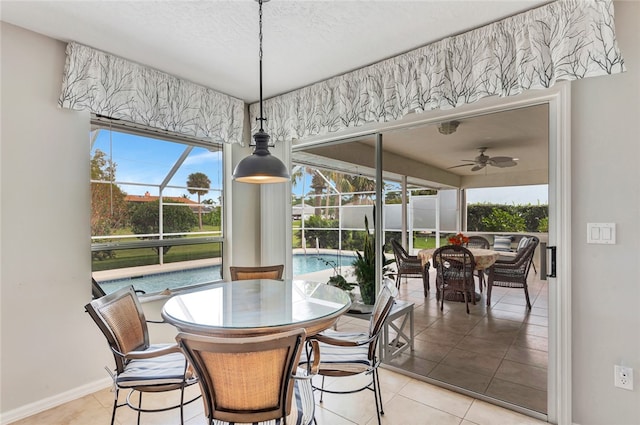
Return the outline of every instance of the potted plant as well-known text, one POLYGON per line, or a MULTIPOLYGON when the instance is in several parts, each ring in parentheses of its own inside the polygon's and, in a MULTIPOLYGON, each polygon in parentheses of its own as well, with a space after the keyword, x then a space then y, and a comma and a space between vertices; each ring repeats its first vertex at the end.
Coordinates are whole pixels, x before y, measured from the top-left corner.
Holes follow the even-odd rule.
MULTIPOLYGON (((363 246, 363 254, 356 250, 356 258, 352 264, 354 269, 354 274, 359 287, 362 300, 364 304, 371 305, 375 304, 376 288, 375 241, 375 237, 369 234, 368 219, 365 215, 365 234, 363 246)), ((396 260, 386 258, 382 251, 383 265, 383 273, 387 270, 387 266, 396 260)))
POLYGON ((334 286, 347 292, 353 298, 352 290, 357 284, 349 282, 340 274, 336 262, 329 260, 325 260, 321 258, 318 258, 319 260, 332 267, 334 271, 334 275, 329 278, 327 284, 334 286))

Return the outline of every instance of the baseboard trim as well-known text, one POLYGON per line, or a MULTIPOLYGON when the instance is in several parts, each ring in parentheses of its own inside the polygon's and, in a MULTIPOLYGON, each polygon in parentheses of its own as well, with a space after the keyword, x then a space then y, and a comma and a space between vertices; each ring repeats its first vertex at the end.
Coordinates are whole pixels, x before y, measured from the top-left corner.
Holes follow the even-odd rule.
POLYGON ((112 385, 113 381, 109 377, 99 380, 41 400, 37 401, 7 412, 0 413, 0 424, 7 425, 13 422, 17 421, 71 401, 93 393, 108 387, 112 385))

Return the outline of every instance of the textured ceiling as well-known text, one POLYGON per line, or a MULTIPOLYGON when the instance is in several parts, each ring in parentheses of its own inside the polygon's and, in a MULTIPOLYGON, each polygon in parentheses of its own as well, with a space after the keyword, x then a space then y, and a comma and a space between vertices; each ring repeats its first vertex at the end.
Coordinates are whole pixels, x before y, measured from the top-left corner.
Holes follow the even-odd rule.
MULTIPOLYGON (((216 1, 11 1, 1 0, 0 16, 3 21, 64 41, 75 41, 167 72, 250 102, 258 100, 258 4, 252 0, 216 1)), ((290 91, 367 65, 432 42, 544 4, 547 0, 458 1, 454 0, 392 1, 293 1, 273 0, 263 5, 264 39, 263 76, 265 98, 290 91)))
MULTIPOLYGON (((4 21, 64 41, 75 41, 198 83, 249 102, 258 101, 258 3, 252 0, 210 1, 167 0, 163 1, 0 1, 0 18, 4 21)), ((430 43, 545 4, 548 0, 509 0, 337 1, 273 0, 263 5, 264 38, 263 81, 264 98, 290 91, 385 59, 430 43)), ((398 163, 392 176, 411 175, 416 183, 434 182, 434 188, 446 183, 472 187, 518 184, 537 184, 546 182, 548 135, 546 108, 527 108, 514 112, 497 114, 481 119, 463 119, 457 133, 443 138, 432 125, 385 133, 384 149, 390 159, 385 164, 398 163), (488 147, 488 155, 506 155, 520 158, 519 166, 505 169, 488 167, 480 172, 472 172, 471 167, 449 168, 477 155, 480 146, 488 147)), ((327 151, 323 153, 295 150, 293 159, 335 169, 339 165, 346 171, 372 174, 361 151, 345 163, 327 151)), ((339 151, 342 156, 348 156, 349 145, 342 145, 339 151)), ((370 147, 373 141, 366 138, 356 142, 370 147)))

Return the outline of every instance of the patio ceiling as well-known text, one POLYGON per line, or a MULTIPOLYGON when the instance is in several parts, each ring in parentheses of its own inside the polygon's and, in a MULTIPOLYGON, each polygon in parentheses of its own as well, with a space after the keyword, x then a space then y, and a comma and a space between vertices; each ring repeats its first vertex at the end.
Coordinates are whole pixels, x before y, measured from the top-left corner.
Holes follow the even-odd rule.
MULTIPOLYGON (((456 119, 459 123, 456 131, 449 135, 440 134, 437 124, 422 125, 383 132, 383 166, 386 178, 398 181, 405 174, 410 184, 440 188, 456 187, 465 188, 544 184, 548 183, 548 107, 544 104, 473 117, 456 119), (486 147, 485 156, 506 156, 518 158, 516 166, 505 168, 488 166, 478 171, 471 171, 472 166, 449 168, 465 163, 462 159, 473 160, 478 154, 479 147, 486 147)), ((293 162, 352 174, 375 175, 374 136, 350 138, 346 143, 333 143, 311 148, 294 147, 293 162)))

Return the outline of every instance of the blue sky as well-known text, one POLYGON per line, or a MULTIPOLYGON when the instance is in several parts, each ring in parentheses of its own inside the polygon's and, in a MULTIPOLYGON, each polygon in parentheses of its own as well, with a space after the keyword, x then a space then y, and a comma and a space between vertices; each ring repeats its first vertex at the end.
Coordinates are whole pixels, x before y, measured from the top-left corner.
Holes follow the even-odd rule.
MULTIPOLYGON (((133 135, 105 130, 100 130, 92 149, 91 156, 97 148, 106 153, 112 152, 113 160, 116 164, 116 180, 121 181, 159 185, 165 178, 185 149, 186 145, 133 135)), ((175 186, 186 186, 188 175, 197 172, 201 172, 207 175, 211 182, 210 188, 222 188, 222 157, 221 152, 212 152, 203 148, 195 147, 186 159, 169 184, 175 186)), ((128 194, 135 195, 143 195, 147 190, 153 195, 158 195, 157 188, 143 186, 121 185, 123 190, 128 194)), ((164 192, 164 196, 181 196, 185 193, 190 199, 197 200, 197 195, 192 195, 183 189, 168 188, 164 192)), ((201 199, 210 198, 217 202, 219 194, 215 192, 211 192, 201 199)))
POLYGON ((548 185, 535 185, 531 186, 509 187, 504 187, 480 189, 471 189, 467 191, 467 203, 484 203, 524 205, 530 204, 535 205, 541 204, 542 205, 548 204, 548 185))

